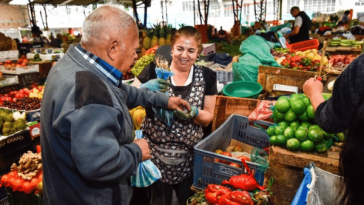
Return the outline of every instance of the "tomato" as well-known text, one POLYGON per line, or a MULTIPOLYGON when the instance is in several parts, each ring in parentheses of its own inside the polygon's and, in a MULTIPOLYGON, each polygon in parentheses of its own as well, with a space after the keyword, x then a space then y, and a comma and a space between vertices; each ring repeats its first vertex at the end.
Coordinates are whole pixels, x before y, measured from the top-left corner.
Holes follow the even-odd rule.
POLYGON ((37 184, 39 183, 39 179, 37 178, 32 178, 32 181, 31 179, 30 183, 33 189, 36 188, 37 184))
POLYGON ((8 173, 8 176, 11 178, 17 178, 18 176, 17 172, 16 171, 12 171, 8 173))
POLYGON ((22 184, 21 191, 22 191, 27 194, 29 194, 33 191, 33 187, 30 182, 25 182, 22 184))
MULTIPOLYGON (((228 157, 232 157, 231 153, 229 152, 225 152, 221 153, 221 155, 228 156, 228 157)), ((229 162, 222 160, 220 160, 220 162, 225 164, 229 164, 229 162)))
POLYGON ((12 64, 12 61, 10 60, 6 60, 5 63, 8 64, 12 64))
POLYGON ((16 191, 21 191, 23 182, 23 180, 19 178, 17 178, 13 183, 13 189, 16 191))
POLYGON ((239 164, 235 163, 230 163, 229 166, 238 167, 236 168, 241 168, 241 166, 239 164))
POLYGON ((1 177, 1 182, 0 186, 3 185, 4 186, 8 186, 9 180, 10 179, 8 175, 6 174, 1 177))

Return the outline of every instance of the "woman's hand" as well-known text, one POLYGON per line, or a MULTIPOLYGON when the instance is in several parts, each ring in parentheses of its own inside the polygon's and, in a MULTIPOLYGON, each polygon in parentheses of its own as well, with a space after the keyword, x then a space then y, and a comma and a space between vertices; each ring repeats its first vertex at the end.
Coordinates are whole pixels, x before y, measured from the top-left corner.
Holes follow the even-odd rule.
POLYGON ((152 79, 145 83, 140 86, 140 88, 144 88, 142 87, 149 89, 151 91, 157 91, 164 92, 168 91, 168 86, 170 86, 170 83, 162 79, 152 79))
POLYGON ((199 114, 199 110, 196 106, 192 105, 191 107, 190 105, 190 111, 186 113, 179 109, 175 110, 174 113, 176 117, 182 120, 188 120, 192 119, 198 115, 199 114))

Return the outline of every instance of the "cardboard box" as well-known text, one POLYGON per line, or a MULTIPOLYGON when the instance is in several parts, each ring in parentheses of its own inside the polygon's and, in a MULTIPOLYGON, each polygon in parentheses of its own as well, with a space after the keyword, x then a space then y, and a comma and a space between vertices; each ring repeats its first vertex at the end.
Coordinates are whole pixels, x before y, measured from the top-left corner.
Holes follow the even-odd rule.
POLYGON ((216 52, 216 48, 214 43, 210 43, 212 44, 202 44, 203 48, 203 50, 201 54, 204 56, 207 56, 208 55, 216 52))

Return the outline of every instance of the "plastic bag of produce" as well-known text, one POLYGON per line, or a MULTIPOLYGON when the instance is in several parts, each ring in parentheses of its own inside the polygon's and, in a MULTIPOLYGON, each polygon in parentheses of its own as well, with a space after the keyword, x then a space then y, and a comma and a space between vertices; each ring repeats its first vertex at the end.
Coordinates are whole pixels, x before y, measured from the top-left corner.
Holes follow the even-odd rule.
MULTIPOLYGON (((158 180, 162 177, 160 171, 151 160, 148 160, 141 162, 137 168, 136 172, 135 174, 131 176, 131 185, 137 187, 147 187, 149 186, 158 180)), ((143 135, 141 130, 136 130, 135 133, 135 139, 139 139, 143 138, 143 135)))
MULTIPOLYGON (((162 109, 163 108, 156 108, 152 107, 153 111, 159 120, 169 127, 173 124, 174 120, 174 111, 162 109)), ((172 72, 162 68, 157 68, 155 69, 156 73, 158 79, 159 78, 165 80, 174 75, 172 72)), ((165 93, 168 95, 168 92, 165 93)))
POLYGON ((334 204, 338 204, 343 195, 343 192, 341 192, 342 182, 342 178, 339 176, 325 171, 317 167, 312 163, 307 166, 304 170, 305 177, 300 186, 293 201, 292 201, 291 205, 315 205, 334 204), (330 189, 330 191, 327 191, 328 186, 330 189))
POLYGON ((273 113, 271 107, 275 105, 276 101, 271 101, 263 100, 249 116, 249 118, 248 116, 249 121, 253 121, 264 120, 271 117, 273 113))

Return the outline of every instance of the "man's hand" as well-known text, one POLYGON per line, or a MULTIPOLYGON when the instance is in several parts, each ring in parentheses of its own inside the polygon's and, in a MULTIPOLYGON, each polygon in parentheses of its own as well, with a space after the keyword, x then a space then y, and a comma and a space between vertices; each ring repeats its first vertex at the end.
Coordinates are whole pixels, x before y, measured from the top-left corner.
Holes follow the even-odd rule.
POLYGON ((145 83, 140 86, 140 88, 142 88, 144 87, 150 90, 151 91, 157 91, 164 92, 168 91, 168 86, 170 86, 170 83, 162 79, 152 79, 145 83))
POLYGON ((289 34, 285 34, 287 35, 284 35, 284 38, 288 40, 289 38, 289 34))
POLYGON ((147 140, 143 139, 137 139, 133 141, 133 143, 137 144, 140 148, 142 152, 142 161, 144 161, 152 158, 151 157, 149 146, 147 140))
POLYGON ((311 78, 305 82, 303 86, 303 90, 305 94, 310 100, 314 108, 314 111, 324 100, 323 96, 322 98, 323 88, 323 84, 318 80, 314 78, 311 78))
POLYGON ((176 115, 179 119, 184 120, 189 120, 197 116, 199 112, 199 110, 196 106, 192 105, 191 108, 190 112, 184 112, 180 109, 175 110, 175 117, 176 115))
POLYGON ((180 109, 184 107, 187 108, 188 111, 190 111, 190 106, 187 101, 184 100, 179 97, 170 97, 168 103, 168 109, 173 110, 175 110, 180 109))

